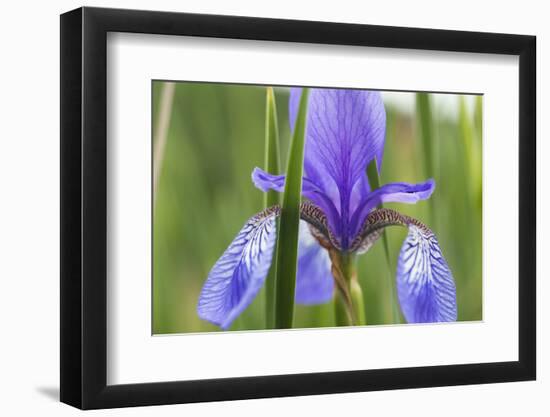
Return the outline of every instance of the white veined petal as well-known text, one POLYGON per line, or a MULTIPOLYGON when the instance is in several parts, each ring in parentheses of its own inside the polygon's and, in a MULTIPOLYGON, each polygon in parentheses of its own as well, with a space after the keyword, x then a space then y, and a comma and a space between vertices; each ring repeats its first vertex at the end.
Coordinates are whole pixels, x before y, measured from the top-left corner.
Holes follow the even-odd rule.
POLYGON ((408 323, 442 322, 457 321, 456 289, 453 276, 443 256, 436 237, 431 231, 423 229, 414 225, 410 225, 408 234, 401 249, 397 267, 397 290, 401 309, 408 323))
POLYGON ((276 210, 269 209, 249 219, 230 245, 216 263, 210 272, 200 294, 197 310, 199 317, 227 329, 238 315, 242 313, 253 300, 262 286, 269 271, 271 265, 276 239, 276 218, 280 212, 276 210))

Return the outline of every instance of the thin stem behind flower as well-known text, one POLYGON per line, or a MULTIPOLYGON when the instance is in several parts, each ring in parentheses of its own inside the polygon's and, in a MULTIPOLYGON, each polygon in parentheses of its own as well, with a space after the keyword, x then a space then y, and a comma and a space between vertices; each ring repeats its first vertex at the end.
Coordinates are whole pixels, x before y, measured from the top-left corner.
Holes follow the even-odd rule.
POLYGON ((154 148, 153 149, 153 199, 156 201, 157 190, 159 178, 161 171, 167 139, 171 116, 173 101, 175 90, 175 83, 171 82, 165 82, 162 86, 159 111, 157 115, 157 122, 154 130, 153 137, 154 148))

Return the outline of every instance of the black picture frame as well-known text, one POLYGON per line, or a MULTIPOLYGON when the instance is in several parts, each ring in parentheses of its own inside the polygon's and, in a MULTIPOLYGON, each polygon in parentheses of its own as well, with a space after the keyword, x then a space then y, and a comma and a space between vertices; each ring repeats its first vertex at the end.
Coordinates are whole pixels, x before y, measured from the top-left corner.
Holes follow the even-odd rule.
POLYGON ((61 401, 79 408, 86 409, 290 396, 532 380, 536 378, 536 71, 536 38, 532 36, 288 20, 146 11, 93 8, 84 7, 61 15, 61 310, 61 401), (108 32, 120 32, 328 44, 515 55, 519 57, 519 271, 519 361, 489 363, 266 376, 119 385, 106 385, 107 367, 107 180, 106 41, 108 32))

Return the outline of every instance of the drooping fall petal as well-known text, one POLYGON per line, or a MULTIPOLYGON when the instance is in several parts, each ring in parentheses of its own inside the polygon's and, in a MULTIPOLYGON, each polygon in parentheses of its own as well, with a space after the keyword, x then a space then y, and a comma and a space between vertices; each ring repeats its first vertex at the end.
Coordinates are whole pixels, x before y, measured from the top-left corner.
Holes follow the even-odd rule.
POLYGON ((305 221, 300 221, 300 234, 298 254, 298 268, 297 273, 295 299, 296 303, 307 305, 325 303, 331 300, 334 292, 334 281, 331 270, 331 262, 327 250, 320 246, 319 244, 309 231, 309 227, 305 221))
POLYGON ((279 213, 278 209, 269 208, 248 220, 232 242, 211 270, 201 292, 197 308, 199 317, 219 326, 223 329, 229 328, 235 318, 243 312, 253 300, 262 286, 271 265, 276 239, 276 218, 279 213))
POLYGON ((432 232, 423 229, 414 225, 410 225, 408 234, 402 246, 397 265, 397 289, 400 305, 405 319, 410 323, 447 322, 457 320, 456 289, 452 274, 443 256, 436 237, 432 232))

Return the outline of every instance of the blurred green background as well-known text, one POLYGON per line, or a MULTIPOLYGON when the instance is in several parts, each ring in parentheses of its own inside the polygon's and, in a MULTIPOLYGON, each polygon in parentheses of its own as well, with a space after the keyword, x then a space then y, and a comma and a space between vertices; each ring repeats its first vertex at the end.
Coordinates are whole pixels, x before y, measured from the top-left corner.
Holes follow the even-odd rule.
MULTIPOLYGON (((153 334, 218 331, 217 327, 199 319, 196 310, 200 290, 211 268, 249 217, 263 209, 263 193, 251 184, 251 171, 264 165, 264 134, 266 87, 259 86, 153 81, 153 102, 154 162, 155 182, 153 240, 153 334)), ((411 205, 386 204, 425 223, 435 232, 455 279, 457 290, 458 320, 482 320, 482 96, 399 92, 382 92, 387 115, 386 143, 381 176, 382 183, 399 181, 420 182, 430 177, 436 180, 436 188, 430 200, 411 205)), ((392 324, 389 279, 394 279, 398 253, 407 230, 403 228, 387 228, 392 270, 388 271, 383 245, 379 242, 367 254, 360 256, 358 274, 364 293, 367 322, 371 324, 392 324)), ((334 326, 334 306, 330 303, 317 306, 296 306, 294 327, 334 326)), ((264 291, 232 325, 231 330, 256 330, 265 328, 264 291)), ((289 140, 288 107, 289 88, 276 88, 282 167, 285 167, 289 140)))

